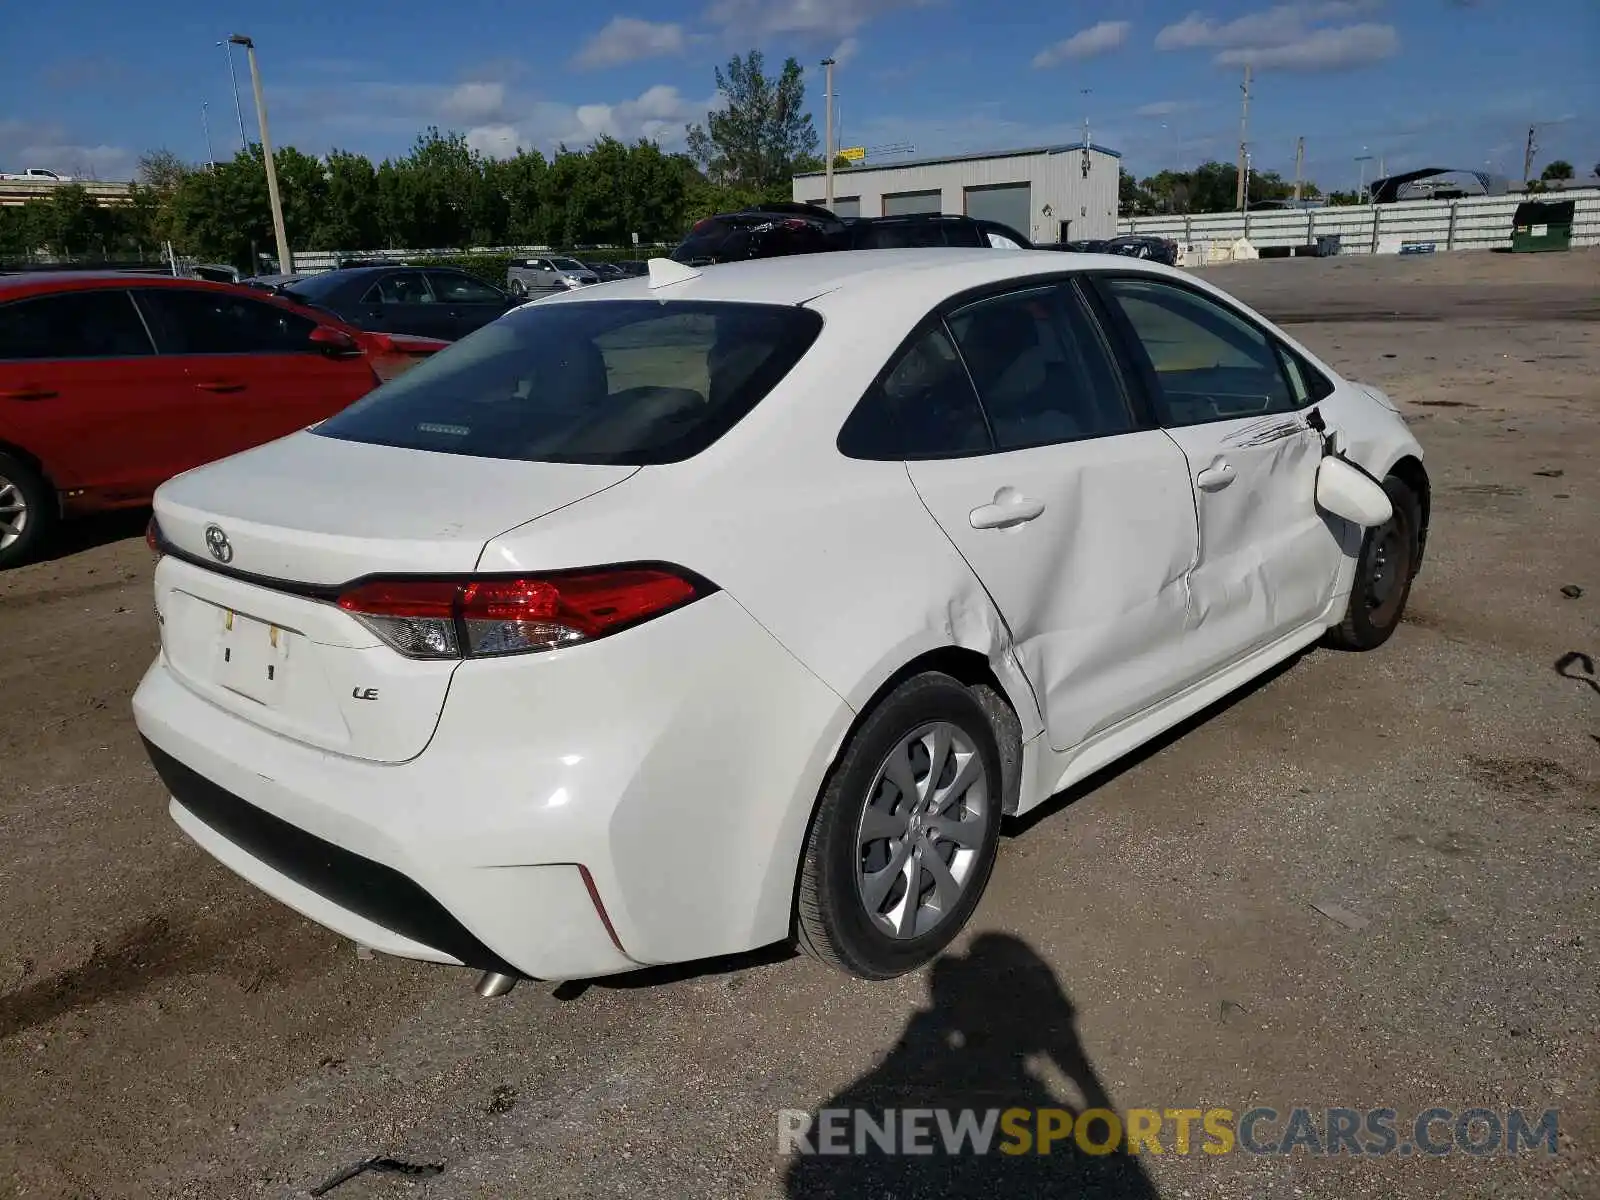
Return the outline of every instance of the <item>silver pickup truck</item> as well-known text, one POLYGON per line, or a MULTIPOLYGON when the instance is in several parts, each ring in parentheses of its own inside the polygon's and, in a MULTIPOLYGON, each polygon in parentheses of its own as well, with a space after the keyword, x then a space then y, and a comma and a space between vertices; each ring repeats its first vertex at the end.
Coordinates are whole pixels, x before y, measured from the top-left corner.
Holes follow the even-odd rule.
POLYGON ((507 272, 507 287, 514 295, 535 297, 553 292, 569 290, 598 283, 597 277, 591 269, 575 259, 559 256, 545 256, 513 261, 507 272))

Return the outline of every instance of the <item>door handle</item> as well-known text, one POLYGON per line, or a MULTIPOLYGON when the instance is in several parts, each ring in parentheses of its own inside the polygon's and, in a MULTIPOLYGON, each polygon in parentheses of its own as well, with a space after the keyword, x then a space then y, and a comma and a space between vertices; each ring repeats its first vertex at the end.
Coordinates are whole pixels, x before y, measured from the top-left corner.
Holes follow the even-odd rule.
POLYGON ((969 522, 974 529, 999 529, 1010 528, 1033 520, 1042 515, 1046 507, 1043 501, 1028 498, 1010 488, 1002 488, 997 492, 993 502, 974 509, 969 513, 969 522))
POLYGON ((0 391, 0 399, 5 399, 25 401, 33 401, 53 398, 58 395, 57 391, 28 386, 22 388, 0 391))
POLYGON ((1196 484, 1202 491, 1209 492, 1219 491, 1231 484, 1236 476, 1235 469, 1224 459, 1219 458, 1196 475, 1196 484))
POLYGON ((246 386, 243 382, 224 381, 202 381, 195 384, 198 389, 216 393, 234 393, 244 391, 246 386))

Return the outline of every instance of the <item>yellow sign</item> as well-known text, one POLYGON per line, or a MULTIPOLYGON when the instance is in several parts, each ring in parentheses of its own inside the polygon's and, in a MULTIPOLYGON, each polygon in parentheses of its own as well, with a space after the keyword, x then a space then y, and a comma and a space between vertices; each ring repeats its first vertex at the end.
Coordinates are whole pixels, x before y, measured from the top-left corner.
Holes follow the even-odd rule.
POLYGON ((866 154, 866 148, 858 146, 841 149, 837 153, 839 157, 851 162, 861 162, 865 160, 866 154))

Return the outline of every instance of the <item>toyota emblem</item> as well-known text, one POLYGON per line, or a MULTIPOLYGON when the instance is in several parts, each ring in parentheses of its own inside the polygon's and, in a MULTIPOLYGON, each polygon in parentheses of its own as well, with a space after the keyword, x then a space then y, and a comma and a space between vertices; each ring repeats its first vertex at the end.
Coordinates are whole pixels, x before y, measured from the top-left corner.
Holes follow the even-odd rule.
POLYGON ((230 564, 234 556, 233 548, 224 530, 215 523, 207 527, 204 535, 208 550, 212 557, 221 564, 230 564))

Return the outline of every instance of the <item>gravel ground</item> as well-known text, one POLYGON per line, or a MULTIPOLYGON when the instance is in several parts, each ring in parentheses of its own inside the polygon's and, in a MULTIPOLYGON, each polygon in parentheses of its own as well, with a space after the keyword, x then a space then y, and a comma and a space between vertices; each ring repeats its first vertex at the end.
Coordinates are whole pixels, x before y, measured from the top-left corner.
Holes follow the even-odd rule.
POLYGON ((883 985, 853 982, 781 952, 582 985, 523 984, 502 1001, 478 1001, 464 972, 369 958, 248 888, 177 833, 135 737, 127 701, 156 644, 140 518, 82 526, 60 558, 0 577, 0 923, 0 1194, 34 1197, 294 1197, 370 1155, 444 1167, 438 1175, 363 1174, 329 1193, 335 1197, 982 1195, 1409 1198, 1600 1196, 1600 868, 1600 553, 1600 348, 1596 254, 1263 262, 1208 273, 1294 330, 1346 374, 1390 389, 1425 442, 1435 486, 1432 541, 1405 626, 1376 654, 1308 653, 1109 774, 1013 827, 973 929, 934 969, 883 985), (1103 1098, 1117 1108, 1396 1108, 1402 1133, 1423 1108, 1560 1109, 1559 1155, 1342 1157, 1170 1154, 1095 1158, 1059 1145, 1052 1157, 870 1160, 779 1157, 778 1109, 1089 1104, 1103 1098))

